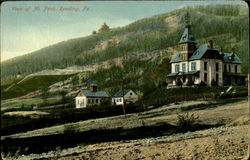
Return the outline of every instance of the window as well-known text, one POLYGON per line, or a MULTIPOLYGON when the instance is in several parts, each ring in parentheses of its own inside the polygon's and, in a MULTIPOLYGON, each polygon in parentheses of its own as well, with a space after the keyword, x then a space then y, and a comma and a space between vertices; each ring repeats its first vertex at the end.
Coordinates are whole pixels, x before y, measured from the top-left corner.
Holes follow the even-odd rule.
POLYGON ((96 99, 96 103, 98 103, 98 99, 96 99))
POLYGON ((183 40, 186 40, 186 36, 187 35, 183 36, 183 40))
POLYGON ((220 64, 216 63, 216 70, 218 73, 219 69, 219 65, 220 64))
POLYGON ((179 72, 180 66, 179 68, 179 64, 177 65, 175 65, 175 72, 179 72))
POLYGON ((187 47, 183 45, 182 48, 182 49, 184 52, 186 48, 187 47))
POLYGON ((185 58, 185 54, 182 55, 182 60, 183 60, 187 59, 185 58))
POLYGON ((94 99, 92 99, 92 103, 94 103, 94 99))
POLYGON ((196 64, 197 63, 193 62, 191 64, 191 69, 192 71, 196 71, 196 64))
POLYGON ((235 73, 239 72, 238 71, 238 67, 239 66, 235 65, 235 73))
POLYGON ((219 80, 219 76, 220 75, 216 74, 216 82, 220 81, 219 80))
POLYGON ((132 93, 131 91, 130 95, 134 94, 132 93))
POLYGON ((207 82, 207 73, 204 73, 204 81, 207 82))
POLYGON ((121 103, 121 98, 119 100, 121 103))
POLYGON ((204 62, 204 70, 207 71, 207 62, 204 62))
POLYGON ((225 63, 224 68, 224 72, 227 72, 227 65, 225 63))
POLYGON ((88 103, 91 103, 90 99, 88 99, 88 103))
POLYGON ((186 72, 186 64, 182 64, 182 72, 186 72))
POLYGON ((229 72, 231 72, 231 65, 229 65, 229 72))

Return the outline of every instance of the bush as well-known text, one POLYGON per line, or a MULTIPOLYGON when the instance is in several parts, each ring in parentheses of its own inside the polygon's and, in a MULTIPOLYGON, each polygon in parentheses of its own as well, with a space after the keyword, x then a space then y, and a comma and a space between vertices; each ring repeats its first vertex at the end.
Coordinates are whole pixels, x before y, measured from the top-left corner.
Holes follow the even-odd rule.
POLYGON ((188 78, 187 86, 191 86, 194 85, 194 81, 190 78, 188 78))
POLYGON ((206 83, 202 81, 201 81, 198 86, 206 86, 206 83))
POLYGON ((177 83, 176 81, 177 86, 182 86, 182 82, 178 77, 177 79, 177 83))
POLYGON ((195 123, 198 119, 199 117, 194 115, 192 112, 191 116, 188 112, 185 114, 176 114, 178 115, 177 119, 178 118, 177 124, 179 125, 181 129, 187 131, 185 130, 189 130, 192 129, 195 123))
POLYGON ((79 131, 79 125, 75 124, 65 124, 64 127, 64 134, 70 134, 70 135, 74 134, 79 133, 80 129, 79 131))
POLYGON ((211 86, 217 86, 217 82, 213 79, 211 82, 211 86))

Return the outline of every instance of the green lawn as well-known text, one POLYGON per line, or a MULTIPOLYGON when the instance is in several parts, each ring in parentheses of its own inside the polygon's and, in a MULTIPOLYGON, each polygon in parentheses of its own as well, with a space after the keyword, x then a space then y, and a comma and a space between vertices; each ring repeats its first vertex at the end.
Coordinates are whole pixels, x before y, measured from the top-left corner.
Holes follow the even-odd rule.
POLYGON ((37 90, 46 88, 51 85, 57 82, 64 80, 68 78, 73 75, 43 75, 39 76, 35 76, 29 77, 20 83, 18 84, 16 84, 8 90, 3 92, 2 93, 2 100, 13 98, 25 95, 29 93, 37 90))

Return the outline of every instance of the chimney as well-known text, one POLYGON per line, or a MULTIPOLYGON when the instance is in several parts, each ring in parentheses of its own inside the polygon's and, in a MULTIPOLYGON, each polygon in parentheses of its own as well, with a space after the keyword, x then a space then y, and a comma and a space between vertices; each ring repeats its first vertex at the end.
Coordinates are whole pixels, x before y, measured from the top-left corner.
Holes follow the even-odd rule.
POLYGON ((90 91, 93 92, 97 92, 97 84, 93 83, 90 85, 90 91))
POLYGON ((211 48, 213 48, 213 44, 212 40, 209 40, 208 42, 208 46, 211 48))
POLYGON ((232 49, 232 54, 236 53, 235 52, 235 49, 233 47, 232 49))

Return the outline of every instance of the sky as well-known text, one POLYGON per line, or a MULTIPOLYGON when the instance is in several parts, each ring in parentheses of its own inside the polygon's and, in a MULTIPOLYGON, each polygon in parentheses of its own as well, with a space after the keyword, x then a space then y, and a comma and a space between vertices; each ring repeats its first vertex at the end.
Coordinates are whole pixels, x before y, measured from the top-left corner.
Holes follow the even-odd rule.
POLYGON ((125 26, 137 20, 169 12, 187 6, 209 5, 230 4, 247 6, 246 3, 239 1, 143 1, 72 1, 25 1, 21 2, 16 1, 2 2, 1 9, 1 61, 32 52, 53 44, 70 39, 86 36, 92 34, 92 31, 99 29, 104 22, 111 28, 113 28, 125 26))

